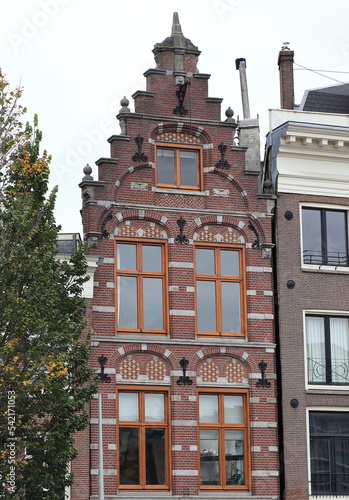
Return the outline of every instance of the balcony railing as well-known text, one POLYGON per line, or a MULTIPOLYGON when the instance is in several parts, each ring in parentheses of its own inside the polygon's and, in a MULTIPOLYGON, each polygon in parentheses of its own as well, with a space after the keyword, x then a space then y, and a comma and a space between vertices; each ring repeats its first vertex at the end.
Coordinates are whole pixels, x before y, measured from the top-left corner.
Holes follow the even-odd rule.
POLYGON ((349 474, 323 473, 311 473, 311 489, 312 495, 317 495, 321 496, 325 495, 329 495, 337 497, 345 495, 347 496, 349 491, 349 474))
POLYGON ((337 266, 349 266, 349 256, 347 252, 326 252, 310 250, 303 250, 303 260, 304 264, 320 265, 337 266))
POLYGON ((316 360, 308 358, 308 371, 309 383, 320 383, 345 384, 349 384, 349 357, 345 359, 337 359, 331 360, 331 371, 326 364, 326 360, 320 358, 316 360))

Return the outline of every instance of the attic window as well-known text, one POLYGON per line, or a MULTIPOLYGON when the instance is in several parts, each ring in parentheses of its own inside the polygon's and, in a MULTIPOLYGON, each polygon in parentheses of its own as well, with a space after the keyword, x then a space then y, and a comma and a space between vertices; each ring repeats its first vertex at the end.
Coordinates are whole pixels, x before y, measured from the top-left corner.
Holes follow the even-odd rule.
POLYGON ((183 145, 172 147, 168 144, 157 144, 157 185, 161 187, 196 190, 201 189, 202 183, 202 148, 183 145))

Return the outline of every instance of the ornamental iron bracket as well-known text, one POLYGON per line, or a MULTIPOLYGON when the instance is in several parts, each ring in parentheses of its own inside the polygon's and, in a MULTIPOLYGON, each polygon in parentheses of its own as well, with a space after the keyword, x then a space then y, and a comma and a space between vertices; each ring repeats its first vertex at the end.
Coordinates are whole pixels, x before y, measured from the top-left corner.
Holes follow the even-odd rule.
POLYGON ((101 227, 101 230, 102 238, 106 238, 106 239, 110 237, 110 235, 108 231, 105 228, 106 223, 113 218, 113 214, 111 212, 107 214, 103 220, 101 227))
POLYGON ((229 169, 232 167, 231 166, 225 158, 226 150, 227 152, 227 147, 222 141, 221 144, 218 145, 218 149, 219 149, 221 155, 221 159, 215 164, 216 168, 221 169, 229 169))
POLYGON ((135 141, 137 145, 138 151, 132 156, 132 160, 135 162, 147 162, 148 158, 142 151, 143 141, 144 143, 144 138, 140 136, 140 134, 139 133, 137 137, 135 137, 135 141))
POLYGON ((98 358, 98 359, 101 369, 100 374, 99 372, 95 378, 96 381, 97 379, 98 381, 99 377, 102 383, 104 382, 109 383, 111 382, 111 380, 110 376, 105 373, 104 373, 106 362, 107 364, 108 358, 103 355, 98 358))
POLYGON ((177 385, 192 385, 193 381, 186 375, 186 371, 189 364, 189 362, 184 356, 179 362, 180 365, 183 371, 183 375, 180 376, 177 381, 177 385))
POLYGON ((252 244, 252 248, 254 249, 258 249, 260 248, 260 244, 258 232, 257 231, 253 224, 250 222, 249 221, 248 228, 254 233, 256 237, 255 241, 252 244))
POLYGON ((180 85, 178 90, 176 91, 176 95, 178 99, 179 104, 173 109, 173 113, 175 114, 179 114, 180 116, 187 115, 189 110, 184 107, 184 102, 187 86, 191 84, 189 79, 184 84, 180 85))
POLYGON ((265 371, 267 367, 267 363, 266 363, 262 360, 258 365, 259 368, 261 372, 261 379, 258 380, 255 385, 257 386, 255 387, 264 387, 269 388, 271 387, 271 383, 266 377, 265 371))
POLYGON ((187 237, 183 234, 183 230, 186 223, 186 221, 180 215, 180 217, 177 221, 180 231, 180 234, 174 239, 174 243, 187 244, 189 243, 189 241, 187 237))

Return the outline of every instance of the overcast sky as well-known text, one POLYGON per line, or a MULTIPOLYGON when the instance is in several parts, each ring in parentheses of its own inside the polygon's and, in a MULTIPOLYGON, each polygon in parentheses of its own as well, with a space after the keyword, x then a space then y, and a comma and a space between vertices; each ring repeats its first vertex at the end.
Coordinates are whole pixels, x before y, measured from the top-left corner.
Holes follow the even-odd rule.
POLYGON ((235 118, 242 115, 239 75, 235 68, 235 58, 246 57, 251 116, 260 116, 262 144, 268 128, 268 109, 279 107, 278 53, 285 41, 295 53, 295 73, 296 103, 300 102, 305 89, 327 86, 338 83, 328 77, 343 82, 349 81, 349 0, 127 0, 1 0, 1 49, 0 66, 13 87, 20 83, 24 88, 22 103, 28 108, 27 119, 31 120, 34 113, 39 114, 39 125, 43 133, 43 145, 53 157, 51 168, 51 187, 58 184, 59 190, 56 208, 56 220, 62 227, 62 232, 82 232, 79 210, 81 206, 79 183, 83 175, 82 169, 88 163, 92 166, 94 178, 97 179, 96 159, 109 156, 109 145, 106 140, 113 134, 120 134, 120 127, 115 117, 119 110, 121 98, 126 95, 133 111, 131 95, 137 90, 145 90, 144 71, 155 66, 152 50, 154 45, 171 34, 173 12, 178 11, 184 36, 190 39, 202 51, 198 64, 199 72, 212 74, 209 84, 209 96, 223 98, 222 117, 229 106, 235 111, 235 118), (299 68, 302 66, 309 69, 320 71, 322 75, 299 68))

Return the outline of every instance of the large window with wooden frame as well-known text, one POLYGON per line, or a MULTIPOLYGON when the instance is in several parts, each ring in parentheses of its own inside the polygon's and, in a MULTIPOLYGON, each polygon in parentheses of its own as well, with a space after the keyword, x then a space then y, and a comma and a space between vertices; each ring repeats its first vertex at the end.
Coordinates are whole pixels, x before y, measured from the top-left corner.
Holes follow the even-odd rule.
POLYGON ((118 425, 118 442, 119 488, 124 489, 168 489, 169 485, 170 457, 169 398, 168 389, 151 388, 143 390, 138 390, 133 387, 124 387, 117 391, 118 411, 117 419, 118 425))
POLYGON ((216 246, 208 243, 204 245, 197 245, 195 249, 196 283, 197 328, 198 334, 211 335, 244 336, 246 330, 245 307, 245 283, 244 274, 245 270, 244 257, 244 247, 237 245, 216 246))
POLYGON ((195 190, 201 189, 202 185, 202 148, 191 145, 178 145, 175 147, 168 143, 161 143, 156 145, 157 161, 156 165, 157 177, 157 185, 161 187, 195 190))
POLYGON ((250 472, 249 445, 248 390, 235 392, 230 390, 218 392, 213 389, 199 391, 199 426, 200 458, 200 489, 248 489, 250 472))
POLYGON ((166 333, 166 306, 165 283, 166 279, 165 244, 150 240, 139 241, 129 240, 116 240, 116 296, 117 330, 135 333, 166 333))

